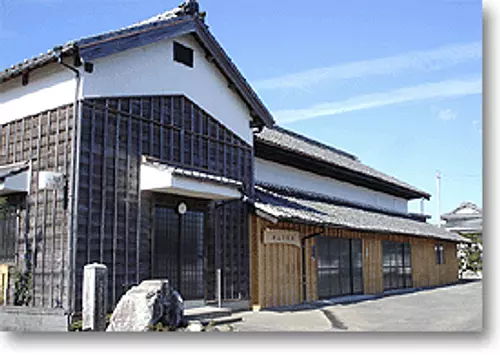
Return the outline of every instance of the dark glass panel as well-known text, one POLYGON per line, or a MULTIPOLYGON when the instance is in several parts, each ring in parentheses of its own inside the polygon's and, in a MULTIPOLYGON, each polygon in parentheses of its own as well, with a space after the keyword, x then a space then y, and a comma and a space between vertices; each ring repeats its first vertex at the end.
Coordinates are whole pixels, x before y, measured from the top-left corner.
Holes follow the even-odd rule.
POLYGON ((391 288, 390 278, 390 274, 391 268, 389 267, 384 267, 383 270, 383 275, 384 289, 388 289, 391 288))
POLYGON ((362 244, 360 239, 354 239, 350 242, 352 242, 352 250, 351 254, 352 260, 352 267, 355 268, 361 269, 362 267, 362 244))
POLYGON ((404 269, 401 267, 400 267, 396 269, 397 271, 397 282, 398 288, 403 288, 405 287, 405 283, 404 279, 405 279, 404 269))
POLYGON ((412 287, 412 271, 410 267, 406 267, 408 268, 405 268, 405 287, 412 287))
POLYGON ((390 266, 391 264, 391 250, 390 248, 391 246, 388 241, 384 241, 382 242, 383 252, 383 266, 390 266))
POLYGON ((330 284, 330 296, 334 296, 341 295, 342 293, 341 284, 340 273, 339 269, 331 269, 330 272, 329 282, 330 284))
POLYGON ((354 294, 358 294, 363 293, 363 278, 361 273, 354 273, 353 278, 353 292, 354 294))
POLYGON ((411 249, 410 244, 404 244, 404 266, 407 267, 411 266, 411 249))
POLYGON ((330 293, 330 283, 328 279, 329 277, 329 270, 319 269, 318 270, 318 294, 319 298, 329 297, 330 293))
POLYGON ((317 237, 318 255, 318 294, 320 298, 326 298, 346 294, 361 293, 363 289, 362 270, 362 262, 361 239, 354 240, 324 237, 317 237))

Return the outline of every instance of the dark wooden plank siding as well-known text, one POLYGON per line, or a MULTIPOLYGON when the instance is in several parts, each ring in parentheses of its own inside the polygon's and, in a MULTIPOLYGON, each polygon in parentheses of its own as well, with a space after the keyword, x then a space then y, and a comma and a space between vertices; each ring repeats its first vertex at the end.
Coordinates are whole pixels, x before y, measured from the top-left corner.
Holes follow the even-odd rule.
MULTIPOLYGON (((38 177, 40 171, 59 171, 67 173, 70 180, 72 126, 73 120, 73 105, 68 105, 6 123, 1 126, 0 141, 0 165, 32 160, 31 196, 19 195, 19 222, 13 267, 20 271, 24 270, 25 240, 26 232, 33 251, 33 297, 31 305, 39 307, 68 307, 68 290, 67 277, 68 267, 67 250, 68 246, 67 229, 67 212, 64 208, 64 191, 38 191, 38 177), (26 204, 29 204, 28 224, 25 223, 26 217, 26 204)), ((10 278, 10 294, 9 301, 13 302, 14 278, 10 278)))
MULTIPOLYGON (((81 303, 81 288, 83 265, 94 261, 103 262, 109 267, 110 306, 114 305, 128 288, 152 275, 151 265, 152 231, 155 194, 140 192, 140 166, 143 156, 148 156, 166 164, 224 176, 243 182, 247 193, 251 193, 253 181, 253 154, 252 147, 184 96, 157 96, 153 97, 128 97, 89 99, 83 102, 79 175, 78 220, 76 251, 76 307, 81 303)), ((206 298, 215 299, 215 270, 220 266, 223 276, 223 294, 225 299, 249 298, 249 256, 247 208, 242 202, 236 201, 224 206, 214 207, 208 211, 206 245, 206 298)))

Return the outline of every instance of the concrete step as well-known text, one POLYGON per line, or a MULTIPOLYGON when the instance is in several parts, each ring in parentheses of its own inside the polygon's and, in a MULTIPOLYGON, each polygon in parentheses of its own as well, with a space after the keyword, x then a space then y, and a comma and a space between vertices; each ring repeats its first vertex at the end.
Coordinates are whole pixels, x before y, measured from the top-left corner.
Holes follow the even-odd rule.
POLYGON ((185 308, 184 315, 187 320, 204 320, 218 318, 231 316, 232 312, 231 308, 222 308, 207 306, 202 307, 198 307, 186 309, 185 308))

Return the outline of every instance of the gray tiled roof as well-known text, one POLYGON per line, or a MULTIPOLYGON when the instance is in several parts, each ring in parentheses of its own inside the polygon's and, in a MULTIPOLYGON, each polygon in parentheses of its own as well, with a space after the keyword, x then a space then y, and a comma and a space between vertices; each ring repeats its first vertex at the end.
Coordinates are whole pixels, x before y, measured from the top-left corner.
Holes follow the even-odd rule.
POLYGON ((472 218, 476 218, 481 217, 482 219, 482 209, 475 204, 471 202, 462 202, 459 206, 452 211, 448 213, 443 214, 441 217, 443 219, 453 219, 472 218), (462 213, 458 213, 458 212, 463 209, 470 209, 474 211, 474 213, 468 213, 466 214, 462 213))
POLYGON ((341 226, 357 230, 402 234, 419 237, 433 238, 461 242, 468 242, 468 240, 443 228, 409 218, 394 216, 379 212, 368 211, 358 208, 337 205, 332 203, 321 202, 311 199, 300 198, 268 190, 257 185, 256 190, 256 199, 254 203, 255 208, 279 220, 309 224, 318 224, 330 226, 341 226))
MULTIPOLYGON (((73 46, 78 43, 79 44, 100 40, 113 36, 135 30, 142 27, 154 26, 167 21, 180 18, 186 15, 180 7, 178 7, 172 10, 167 11, 143 21, 138 22, 129 26, 115 30, 111 30, 100 34, 83 37, 75 40, 69 41, 59 46, 64 54, 69 53, 73 50, 73 46)), ((22 72, 39 67, 56 60, 55 56, 56 52, 52 49, 49 49, 46 53, 42 53, 29 59, 25 59, 24 61, 11 66, 0 72, 0 83, 22 72)))
POLYGON ((263 131, 255 135, 256 140, 268 144, 318 160, 366 176, 377 179, 390 184, 410 190, 424 197, 431 197, 428 193, 402 181, 374 169, 362 163, 356 156, 318 142, 280 127, 275 126, 271 128, 264 128, 263 131))
POLYGON ((336 205, 358 208, 369 211, 380 212, 385 214, 408 218, 417 220, 424 221, 432 217, 432 216, 419 213, 401 212, 395 211, 391 209, 379 206, 375 206, 364 203, 351 201, 344 199, 323 194, 316 192, 304 190, 282 185, 271 184, 267 182, 257 181, 254 183, 261 188, 271 192, 275 192, 289 196, 322 202, 335 204, 336 205))

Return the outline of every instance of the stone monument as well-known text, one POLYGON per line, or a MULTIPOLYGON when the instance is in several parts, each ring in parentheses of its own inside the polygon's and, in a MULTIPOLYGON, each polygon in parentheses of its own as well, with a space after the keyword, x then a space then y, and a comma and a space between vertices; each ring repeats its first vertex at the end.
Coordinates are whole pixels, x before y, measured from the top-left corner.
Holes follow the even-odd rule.
POLYGON ((82 317, 82 326, 83 330, 101 331, 105 331, 106 327, 107 302, 108 298, 107 293, 107 283, 108 279, 107 272, 107 268, 104 264, 92 263, 94 264, 89 264, 84 267, 83 292, 82 317))
POLYGON ((177 327, 184 326, 183 305, 183 300, 179 293, 169 287, 168 280, 146 280, 139 285, 131 288, 120 300, 111 316, 110 323, 106 331, 111 332, 143 332, 151 330, 152 327, 160 323, 166 326, 177 327))

